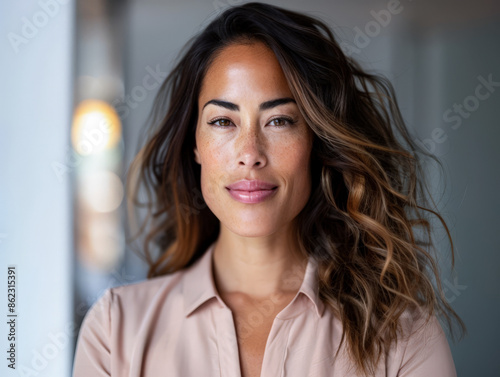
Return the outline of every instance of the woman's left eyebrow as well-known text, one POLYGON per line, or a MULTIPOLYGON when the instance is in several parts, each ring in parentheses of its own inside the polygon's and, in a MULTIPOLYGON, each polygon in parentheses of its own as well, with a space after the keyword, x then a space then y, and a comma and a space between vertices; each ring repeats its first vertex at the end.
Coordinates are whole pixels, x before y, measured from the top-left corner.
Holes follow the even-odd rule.
MULTIPOLYGON (((259 105, 259 110, 262 111, 270 109, 277 106, 292 102, 295 103, 297 102, 294 99, 289 97, 283 97, 285 98, 280 98, 264 102, 259 105)), ((217 99, 212 99, 205 104, 202 109, 204 109, 207 105, 211 104, 222 107, 228 109, 232 111, 239 111, 239 106, 231 102, 221 100, 217 99)))

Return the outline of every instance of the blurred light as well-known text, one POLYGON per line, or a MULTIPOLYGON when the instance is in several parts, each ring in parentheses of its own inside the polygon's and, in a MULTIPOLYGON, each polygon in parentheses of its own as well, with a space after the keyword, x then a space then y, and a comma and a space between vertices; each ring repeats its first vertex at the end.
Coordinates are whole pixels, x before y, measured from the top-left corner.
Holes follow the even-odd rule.
POLYGON ((86 251, 84 258, 87 263, 100 269, 101 270, 108 270, 114 267, 118 261, 123 251, 123 248, 117 233, 117 219, 107 217, 103 218, 94 218, 93 221, 89 222, 86 235, 88 240, 86 251))
POLYGON ((75 111, 71 135, 72 144, 75 151, 81 155, 87 155, 101 152, 102 150, 113 148, 121 138, 121 125, 119 117, 113 107, 104 101, 94 100, 85 100, 79 104, 75 111))
POLYGON ((119 177, 115 173, 107 171, 96 171, 98 172, 85 173, 81 182, 81 193, 85 201, 94 211, 103 213, 106 212, 111 212, 118 208, 122 201, 124 196, 124 192, 123 185, 119 177))

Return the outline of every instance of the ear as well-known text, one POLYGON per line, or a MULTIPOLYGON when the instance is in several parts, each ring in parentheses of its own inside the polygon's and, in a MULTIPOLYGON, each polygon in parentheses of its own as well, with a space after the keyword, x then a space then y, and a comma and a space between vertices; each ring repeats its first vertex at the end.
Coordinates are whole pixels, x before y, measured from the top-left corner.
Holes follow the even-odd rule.
POLYGON ((195 158, 194 158, 197 163, 201 165, 200 160, 199 152, 198 151, 196 145, 194 148, 194 152, 195 158))

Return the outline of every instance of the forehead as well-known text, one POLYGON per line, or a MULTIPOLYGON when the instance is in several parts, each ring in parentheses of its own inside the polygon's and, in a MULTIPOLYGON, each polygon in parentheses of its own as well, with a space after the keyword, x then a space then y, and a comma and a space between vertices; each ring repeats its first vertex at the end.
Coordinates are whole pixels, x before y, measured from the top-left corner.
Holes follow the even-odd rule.
POLYGON ((285 94, 291 96, 290 90, 286 78, 280 65, 276 57, 271 49, 261 42, 256 42, 249 44, 233 44, 226 47, 219 51, 208 68, 203 80, 199 98, 210 96, 251 93, 265 93, 270 96, 285 94))

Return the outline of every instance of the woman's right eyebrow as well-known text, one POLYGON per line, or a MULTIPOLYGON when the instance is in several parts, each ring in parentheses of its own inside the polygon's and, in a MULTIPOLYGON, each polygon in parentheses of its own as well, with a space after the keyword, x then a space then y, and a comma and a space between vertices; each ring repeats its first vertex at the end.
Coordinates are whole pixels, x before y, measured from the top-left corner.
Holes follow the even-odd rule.
POLYGON ((239 111, 239 106, 231 102, 215 99, 213 99, 209 101, 203 106, 203 110, 207 105, 211 104, 222 107, 228 109, 232 111, 239 111))
MULTIPOLYGON (((296 103, 295 99, 288 97, 283 97, 285 98, 280 98, 264 102, 259 105, 259 110, 262 111, 281 105, 291 102, 296 103)), ((207 105, 211 104, 225 108, 232 111, 239 111, 239 106, 231 102, 221 100, 217 99, 213 99, 204 104, 202 111, 207 105)))

